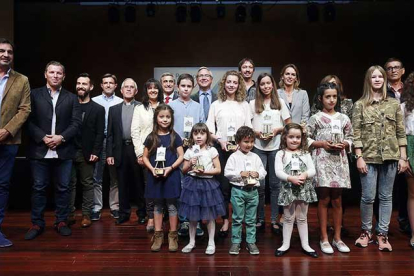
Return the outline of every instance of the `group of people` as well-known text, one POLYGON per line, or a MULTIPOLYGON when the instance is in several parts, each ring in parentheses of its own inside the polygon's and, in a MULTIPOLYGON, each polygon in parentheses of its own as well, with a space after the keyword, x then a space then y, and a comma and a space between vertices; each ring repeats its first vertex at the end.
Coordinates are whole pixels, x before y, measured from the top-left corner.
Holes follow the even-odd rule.
MULTIPOLYGON (((309 203, 318 202, 321 252, 332 255, 335 249, 346 254, 350 249, 341 239, 342 217, 342 191, 351 188, 350 158, 355 158, 361 181, 361 233, 354 245, 366 248, 374 239, 374 227, 379 251, 393 251, 388 236, 392 207, 392 192, 396 175, 405 173, 408 188, 399 187, 399 192, 408 196, 408 214, 400 211, 399 222, 409 221, 414 230, 414 176, 412 170, 414 154, 414 73, 410 74, 403 85, 401 79, 405 69, 399 59, 389 59, 384 66, 371 66, 366 72, 362 97, 353 105, 351 100, 346 98, 340 79, 332 74, 322 79, 311 108, 307 92, 301 89, 299 71, 293 63, 283 66, 278 85, 271 74, 262 73, 253 81, 254 61, 246 57, 239 62, 238 71, 228 71, 221 77, 218 93, 211 90, 213 75, 208 67, 199 67, 195 78, 189 74, 181 74, 176 81, 171 72, 162 74, 160 81, 152 78, 145 82, 141 101, 137 101, 138 85, 132 78, 125 79, 120 86, 122 99, 114 95, 119 82, 114 74, 105 74, 101 80, 102 95, 91 98, 94 83, 88 73, 81 73, 76 80, 76 95, 64 89, 65 67, 57 61, 48 62, 45 69, 46 86, 30 90, 28 79, 10 68, 14 55, 14 45, 6 39, 0 39, 0 227, 4 217, 13 165, 21 139, 21 129, 26 123, 29 137, 28 154, 33 178, 31 226, 25 236, 26 241, 34 239, 45 230, 46 189, 52 177, 55 187, 56 231, 63 236, 71 235, 71 225, 76 224, 75 205, 77 182, 82 186, 82 214, 81 227, 88 227, 101 217, 103 169, 108 164, 110 179, 110 208, 116 224, 122 224, 130 220, 132 209, 129 200, 134 199, 139 224, 146 224, 147 232, 154 232, 151 248, 154 252, 160 251, 164 241, 163 219, 169 219, 168 251, 178 251, 178 235, 189 235, 189 243, 180 250, 187 254, 196 248, 195 237, 203 232, 201 225, 205 221, 209 239, 205 254, 215 254, 216 219, 220 217, 224 220, 217 234, 226 238, 230 228, 230 204, 232 213, 230 254, 237 255, 241 248, 243 223, 246 228, 246 250, 255 256, 260 253, 256 243, 256 230, 265 228, 265 187, 267 181, 270 189, 271 228, 274 233, 283 235, 283 244, 275 250, 275 256, 282 256, 288 252, 295 220, 303 252, 312 257, 318 257, 317 252, 309 246, 307 216, 309 203), (333 241, 328 240, 328 207, 331 203, 333 210, 333 241), (374 206, 377 189, 379 207, 374 206), (197 83, 199 91, 192 93, 197 83), (377 224, 373 226, 374 212, 377 224)), ((0 247, 12 246, 11 242, 0 231, 0 247)), ((413 236, 409 244, 414 248, 413 236)))

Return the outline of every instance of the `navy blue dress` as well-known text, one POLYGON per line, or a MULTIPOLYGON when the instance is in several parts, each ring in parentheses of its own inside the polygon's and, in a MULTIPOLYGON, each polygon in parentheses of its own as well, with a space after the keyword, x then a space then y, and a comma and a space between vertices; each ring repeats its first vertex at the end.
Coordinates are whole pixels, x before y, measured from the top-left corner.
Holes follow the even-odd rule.
MULTIPOLYGON (((180 197, 181 183, 181 178, 180 171, 179 167, 173 170, 166 178, 162 177, 155 178, 152 173, 148 169, 147 174, 147 183, 145 193, 145 198, 156 199, 165 199, 178 198, 180 197)), ((160 139, 160 146, 166 147, 166 156, 165 167, 171 166, 177 159, 177 152, 174 152, 169 148, 171 139, 171 133, 166 135, 157 135, 160 139)), ((175 133, 175 137, 174 146, 175 149, 183 145, 182 140, 179 135, 175 133)), ((149 158, 151 165, 155 167, 155 158, 156 152, 154 152, 149 158)), ((144 143, 144 147, 151 148, 148 144, 148 137, 144 143)))

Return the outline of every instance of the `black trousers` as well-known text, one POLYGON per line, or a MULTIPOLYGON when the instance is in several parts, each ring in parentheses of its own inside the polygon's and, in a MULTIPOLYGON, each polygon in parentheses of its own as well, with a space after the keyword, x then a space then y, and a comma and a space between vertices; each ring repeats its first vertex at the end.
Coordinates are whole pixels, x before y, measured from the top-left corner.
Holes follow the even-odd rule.
POLYGON ((130 200, 131 196, 135 202, 137 206, 138 211, 138 216, 142 217, 146 217, 145 198, 144 200, 145 184, 143 170, 141 166, 137 163, 137 158, 134 151, 134 147, 132 143, 130 144, 124 144, 122 148, 122 159, 119 166, 117 168, 118 184, 119 194, 120 216, 130 216, 131 212, 130 200), (133 194, 131 195, 132 190, 133 194))
POLYGON ((215 143, 215 146, 218 151, 219 155, 219 158, 221 166, 221 172, 217 177, 217 178, 220 183, 220 188, 224 198, 225 205, 226 211, 226 215, 222 216, 222 219, 228 219, 229 217, 229 207, 231 192, 231 186, 229 181, 224 175, 224 170, 228 159, 232 153, 235 153, 232 151, 223 151, 219 143, 215 143))

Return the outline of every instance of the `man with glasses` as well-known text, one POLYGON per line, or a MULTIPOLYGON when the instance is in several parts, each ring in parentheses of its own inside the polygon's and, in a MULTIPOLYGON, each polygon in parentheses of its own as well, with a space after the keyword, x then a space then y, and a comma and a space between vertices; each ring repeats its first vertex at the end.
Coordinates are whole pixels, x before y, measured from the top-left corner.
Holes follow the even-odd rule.
POLYGON ((391 97, 396 98, 399 102, 401 98, 401 94, 403 90, 403 83, 401 79, 405 72, 405 71, 404 67, 400 59, 395 58, 389 58, 385 64, 384 68, 385 68, 387 75, 388 82, 387 87, 387 93, 389 97, 391 97))
POLYGON ((212 73, 208 67, 202 66, 197 70, 196 80, 199 87, 199 91, 191 96, 192 99, 200 104, 202 108, 204 114, 205 120, 207 120, 210 107, 213 102, 217 100, 217 94, 213 92, 211 88, 213 77, 212 73))

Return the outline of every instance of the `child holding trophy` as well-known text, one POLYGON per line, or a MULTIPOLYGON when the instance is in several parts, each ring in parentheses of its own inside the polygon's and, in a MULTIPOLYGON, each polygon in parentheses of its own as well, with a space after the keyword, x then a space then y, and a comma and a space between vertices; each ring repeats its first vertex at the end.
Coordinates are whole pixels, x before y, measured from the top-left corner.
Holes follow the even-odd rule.
MULTIPOLYGON (((227 71, 222 78, 219 85, 218 99, 211 104, 208 117, 206 124, 210 132, 218 150, 221 166, 224 167, 229 157, 237 148, 235 141, 235 135, 238 129, 242 126, 247 126, 251 127, 251 114, 249 106, 245 100, 246 90, 244 82, 239 72, 235 71, 227 71)), ((228 206, 230 199, 230 185, 228 179, 221 173, 219 177, 221 188, 226 204, 226 214, 222 216, 223 224, 219 232, 220 237, 226 237, 228 233, 229 225, 228 215, 229 216, 228 206)))
MULTIPOLYGON (((280 182, 276 176, 274 170, 274 165, 275 157, 280 145, 280 135, 283 129, 284 124, 290 123, 290 113, 283 99, 278 97, 276 84, 274 79, 269 73, 263 73, 258 76, 257 82, 256 99, 250 102, 250 108, 253 115, 252 123, 256 138, 253 150, 260 158, 265 168, 269 163, 269 181, 271 208, 271 228, 273 233, 277 234, 281 234, 281 224, 277 222, 279 210, 277 202, 280 188, 280 182)), ((263 230, 265 226, 265 180, 261 180, 259 190, 259 202, 256 227, 263 230)))
POLYGON ((197 224, 199 220, 203 220, 208 221, 207 225, 209 240, 205 254, 210 255, 215 254, 215 244, 214 240, 215 228, 215 220, 218 216, 225 215, 226 212, 224 204, 224 199, 220 189, 220 183, 212 176, 220 174, 221 169, 217 149, 211 146, 211 136, 207 127, 204 123, 196 123, 192 129, 189 141, 190 145, 184 155, 183 175, 185 175, 183 180, 179 211, 180 216, 188 218, 190 222, 189 231, 190 242, 182 250, 183 253, 190 253, 195 247, 195 237, 197 224))
POLYGON ((252 128, 245 126, 241 126, 236 133, 236 139, 239 149, 229 157, 228 161, 225 167, 224 174, 229 180, 232 186, 231 193, 231 201, 233 209, 232 222, 233 220, 232 231, 232 244, 229 251, 230 255, 238 255, 240 250, 240 246, 242 239, 242 227, 244 222, 246 226, 246 249, 250 254, 255 255, 260 253, 256 245, 256 216, 259 199, 258 193, 259 181, 264 179, 267 173, 259 156, 251 151, 253 147, 255 135, 252 128))
POLYGON ((341 239, 342 211, 342 190, 351 188, 350 174, 346 150, 349 150, 353 141, 353 133, 350 119, 344 114, 336 111, 340 109, 340 96, 337 88, 334 83, 324 83, 318 86, 316 107, 321 111, 312 116, 309 120, 307 126, 308 144, 312 149, 312 154, 316 170, 316 174, 314 178, 314 184, 317 189, 319 198, 318 207, 318 215, 320 227, 320 243, 321 251, 326 254, 334 254, 333 247, 339 251, 347 254, 350 250, 341 239), (334 235, 332 245, 328 241, 327 225, 328 207, 331 201, 333 209, 334 235))
POLYGON ((177 201, 180 195, 181 179, 179 167, 183 160, 184 155, 181 138, 174 130, 174 112, 169 105, 159 104, 154 113, 153 130, 148 136, 144 143, 143 162, 148 169, 147 182, 145 197, 154 200, 154 214, 155 230, 151 250, 155 252, 160 251, 164 238, 164 234, 162 229, 163 213, 163 207, 167 205, 169 214, 170 230, 168 235, 169 247, 169 251, 173 252, 178 250, 178 243, 177 226, 178 222, 177 201))

